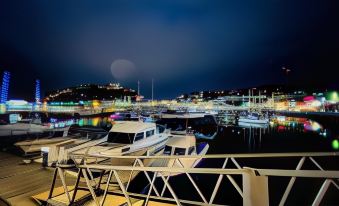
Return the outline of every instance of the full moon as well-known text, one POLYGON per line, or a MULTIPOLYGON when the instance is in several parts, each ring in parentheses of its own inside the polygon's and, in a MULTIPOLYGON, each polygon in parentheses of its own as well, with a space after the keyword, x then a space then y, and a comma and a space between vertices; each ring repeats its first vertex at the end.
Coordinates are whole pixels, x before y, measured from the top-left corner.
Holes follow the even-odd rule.
POLYGON ((118 59, 114 61, 113 62, 111 65, 111 71, 114 78, 120 80, 125 80, 130 78, 134 75, 135 71, 135 67, 134 63, 128 60, 122 59, 118 59))

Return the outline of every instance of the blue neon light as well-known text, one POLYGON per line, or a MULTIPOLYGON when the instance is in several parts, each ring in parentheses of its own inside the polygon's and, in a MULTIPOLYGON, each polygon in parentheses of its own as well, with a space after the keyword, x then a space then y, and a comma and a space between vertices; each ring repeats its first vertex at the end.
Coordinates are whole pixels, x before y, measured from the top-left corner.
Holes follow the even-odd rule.
POLYGON ((2 82, 0 103, 1 103, 5 104, 8 98, 9 83, 10 77, 10 72, 6 71, 4 71, 2 82))
POLYGON ((40 103, 41 102, 40 89, 40 80, 37 79, 36 81, 35 90, 35 99, 36 103, 40 103))

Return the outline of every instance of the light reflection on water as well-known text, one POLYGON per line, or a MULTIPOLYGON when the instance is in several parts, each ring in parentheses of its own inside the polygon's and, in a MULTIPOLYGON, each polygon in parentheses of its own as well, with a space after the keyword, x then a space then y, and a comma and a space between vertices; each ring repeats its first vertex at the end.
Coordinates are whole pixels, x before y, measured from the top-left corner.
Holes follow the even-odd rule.
POLYGON ((325 124, 322 124, 316 121, 305 118, 279 116, 271 119, 268 125, 260 124, 240 124, 236 126, 229 126, 222 131, 217 138, 214 145, 218 144, 223 146, 216 146, 214 152, 218 153, 229 152, 230 150, 236 152, 301 152, 331 151, 335 151, 339 149, 338 135, 333 132, 331 128, 327 128, 325 124), (236 147, 240 150, 235 150, 228 145, 232 145, 236 147), (239 143, 239 137, 243 140, 239 143), (245 144, 248 148, 243 148, 245 144))
MULTIPOLYGON (((216 150, 211 147, 209 153, 228 153, 231 146, 231 152, 258 152, 275 151, 279 152, 290 151, 335 151, 339 149, 338 135, 333 133, 330 128, 326 128, 326 124, 322 124, 316 121, 305 118, 278 116, 279 117, 272 118, 269 124, 244 124, 233 126, 223 127, 219 127, 217 136, 213 139, 209 140, 202 139, 199 141, 208 141, 212 144, 219 144, 216 150), (234 140, 234 138, 242 137, 243 141, 240 144, 247 147, 245 148, 238 147, 232 145, 239 140, 234 140)), ((108 116, 106 117, 94 117, 82 118, 77 121, 78 126, 88 126, 102 127, 108 124, 112 124, 114 120, 108 116)))
POLYGON ((113 120, 108 117, 87 117, 85 118, 80 118, 76 123, 80 126, 90 126, 99 127, 104 126, 108 124, 113 122, 113 120))

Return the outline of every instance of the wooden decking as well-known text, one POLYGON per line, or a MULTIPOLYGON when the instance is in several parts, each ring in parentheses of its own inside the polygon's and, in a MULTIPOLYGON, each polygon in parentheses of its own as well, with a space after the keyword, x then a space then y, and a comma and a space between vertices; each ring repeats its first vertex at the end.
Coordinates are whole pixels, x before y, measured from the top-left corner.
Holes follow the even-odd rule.
MULTIPOLYGON (((52 199, 48 201, 50 205, 67 206, 68 204, 68 199, 64 192, 64 191, 63 187, 57 187, 59 188, 55 188, 54 195, 52 199)), ((108 194, 105 200, 105 202, 103 206, 121 206, 125 204, 126 203, 126 199, 124 196, 120 195, 116 195, 108 194)), ((81 205, 88 206, 96 206, 96 205, 94 201, 90 196, 90 192, 88 191, 82 190, 78 190, 76 195, 75 202, 85 197, 87 197, 87 201, 86 201, 81 205)), ((48 193, 47 191, 40 194, 33 196, 34 199, 40 202, 47 202, 48 193)), ((175 204, 162 203, 162 202, 149 201, 147 206, 174 206, 175 204)), ((136 198, 131 198, 131 203, 132 201, 133 206, 142 206, 145 200, 136 198)), ((73 195, 73 188, 69 187, 70 191, 70 195, 73 195)), ((97 199, 101 201, 102 196, 97 199)), ((111 189, 111 190, 118 189, 117 187, 111 189)))
MULTIPOLYGON (((53 169, 43 168, 41 164, 35 163, 27 164, 23 163, 23 158, 8 153, 0 152, 0 197, 6 200, 14 206, 18 205, 19 206, 26 205, 24 206, 38 205, 30 196, 46 191, 50 189, 51 182, 53 175, 53 169)), ((57 181, 57 185, 60 185, 60 181, 57 181)), ((69 179, 74 177, 68 177, 69 179)))
MULTIPOLYGON (((50 168, 44 168, 38 163, 25 164, 23 161, 24 158, 3 152, 0 152, 0 197, 8 201, 12 206, 35 206, 39 205, 39 202, 44 202, 47 200, 53 176, 54 169, 50 168)), ((65 194, 59 178, 58 177, 53 194, 52 202, 54 201, 60 203, 57 205, 68 205, 68 200, 65 194)), ((123 195, 114 195, 108 194, 104 206, 120 206, 127 202, 123 195)), ((89 191, 83 190, 78 190, 77 195, 75 199, 78 200, 86 196, 88 200, 83 205, 90 206, 95 205, 95 203, 91 197, 89 191)), ((66 175, 67 182, 69 182, 68 186, 71 196, 73 193, 73 187, 75 181, 75 177, 71 175, 66 175)), ((154 206, 172 206, 173 204, 162 203, 151 201, 147 205, 154 206)), ((129 173, 121 171, 120 172, 119 176, 121 176, 124 183, 128 180, 129 173)), ((132 198, 134 199, 131 199, 134 206, 142 205, 144 200, 132 198)), ((113 191, 119 189, 116 187, 112 187, 109 191, 113 191)), ((113 177, 112 179, 113 183, 115 180, 113 177)), ((83 186, 85 184, 79 184, 83 186)))

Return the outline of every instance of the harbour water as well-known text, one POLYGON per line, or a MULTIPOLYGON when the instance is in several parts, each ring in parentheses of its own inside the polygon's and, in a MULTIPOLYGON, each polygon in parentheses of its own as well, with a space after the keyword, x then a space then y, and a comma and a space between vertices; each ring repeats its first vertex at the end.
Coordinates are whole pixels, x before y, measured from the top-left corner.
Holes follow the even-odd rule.
MULTIPOLYGON (((209 154, 277 153, 324 152, 334 152, 339 150, 336 142, 338 141, 338 127, 327 127, 333 124, 325 121, 320 123, 316 121, 304 118, 281 116, 270 122, 268 126, 257 125, 235 126, 219 127, 217 136, 211 140, 199 140, 208 142, 210 146, 208 153, 209 154)), ((313 200, 324 181, 319 179, 310 181, 302 178, 296 181, 293 192, 288 196, 287 205, 311 205, 313 200)), ((301 158, 290 158, 258 159, 244 158, 236 161, 242 166, 254 168, 281 169, 295 169, 301 158)), ((180 175, 169 180, 178 192, 180 198, 194 197, 199 200, 199 196, 194 191, 193 187, 184 175, 180 175)), ((278 205, 286 187, 290 179, 285 177, 269 179, 271 185, 269 189, 271 205, 278 205)), ((242 201, 241 197, 229 182, 225 181, 226 182, 220 190, 226 195, 217 196, 215 203, 226 203, 232 205, 241 205, 242 201)), ((204 194, 211 195, 214 185, 217 181, 216 176, 204 175, 193 176, 198 183, 204 194)), ((326 169, 331 170, 339 170, 339 158, 336 157, 332 158, 319 158, 315 159, 326 169)), ((337 195, 336 187, 331 187, 328 192, 323 205, 339 205, 339 200, 337 195)), ((221 168, 224 160, 204 160, 199 166, 205 168, 221 168)), ((315 169, 315 166, 310 162, 306 162, 301 169, 315 169)), ((147 185, 147 182, 139 183, 136 178, 135 191, 142 190, 141 185, 147 185)), ((241 177, 235 177, 235 181, 241 185, 241 177)), ((235 164, 229 163, 227 168, 236 168, 235 164)), ((158 182, 160 188, 164 185, 158 182)), ((145 178, 138 178, 140 180, 145 178)))
MULTIPOLYGON (((217 131, 217 135, 212 140, 202 139, 198 141, 208 141, 210 145, 209 154, 242 153, 281 152, 322 152, 339 151, 337 143, 339 138, 339 126, 331 120, 327 120, 323 117, 320 121, 306 118, 298 117, 279 116, 270 121, 269 125, 240 125, 219 126, 216 131, 215 127, 208 128, 210 133, 217 131)), ((85 126, 106 127, 111 124, 113 120, 108 116, 106 117, 92 117, 82 118, 77 121, 80 126, 85 126)))
MULTIPOLYGON (((337 125, 325 118, 316 121, 311 119, 297 117, 277 116, 270 121, 269 125, 240 125, 220 126, 216 128, 218 134, 212 139, 198 139, 199 142, 208 142, 210 146, 207 154, 267 153, 308 152, 335 152, 339 150, 338 145, 339 134, 337 125)), ((295 192, 290 195, 288 200, 295 205, 311 204, 311 202, 321 186, 323 180, 318 180, 306 181, 302 179, 297 181, 294 187, 295 192)), ((274 160, 262 159, 255 160, 243 158, 238 162, 243 166, 255 168, 266 168, 295 169, 300 158, 274 158, 274 160)), ((179 198, 187 198, 187 196, 199 198, 197 193, 186 191, 194 191, 194 189, 183 175, 179 175, 170 179, 170 182, 176 190, 179 198)), ((221 188, 225 195, 216 196, 215 203, 223 203, 240 205, 242 202, 241 198, 230 184, 224 184, 221 188)), ((273 186, 270 186, 270 201, 271 205, 277 205, 285 188, 277 185, 287 185, 290 179, 289 178, 277 178, 270 180, 273 186)), ((75 121, 81 126, 109 127, 113 120, 108 116, 92 117, 81 118, 75 121)), ((211 194, 214 184, 217 180, 215 176, 205 175, 193 175, 193 179, 197 181, 199 186, 204 193, 211 194)), ((149 185, 140 174, 133 182, 131 186, 131 191, 139 192, 146 191, 149 185)), ((338 157, 329 159, 323 158, 316 159, 325 169, 332 170, 339 170, 338 157)), ((324 205, 339 205, 339 200, 336 194, 335 188, 330 188, 325 199, 324 205)), ((222 159, 218 160, 203 160, 198 167, 220 168, 223 163, 222 159)), ((9 153, 16 155, 15 150, 11 150, 12 146, 2 142, 1 146, 3 151, 8 151, 0 154, 5 157, 9 153)), ((314 165, 305 162, 303 169, 314 168, 314 165)), ((233 178, 241 185, 241 176, 233 178)), ((235 164, 229 163, 229 168, 235 168, 235 164)), ((160 187, 163 184, 156 180, 156 185, 160 187)), ((50 182, 50 177, 45 180, 50 182)), ((165 195, 171 196, 166 191, 165 195)), ((4 196, 4 190, 0 196, 4 196)))

